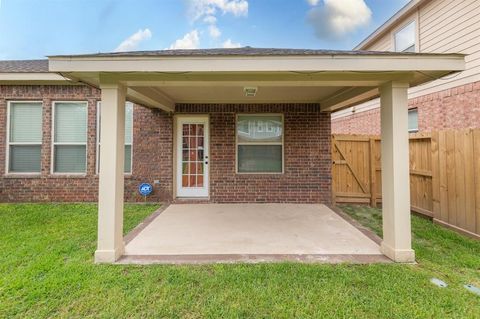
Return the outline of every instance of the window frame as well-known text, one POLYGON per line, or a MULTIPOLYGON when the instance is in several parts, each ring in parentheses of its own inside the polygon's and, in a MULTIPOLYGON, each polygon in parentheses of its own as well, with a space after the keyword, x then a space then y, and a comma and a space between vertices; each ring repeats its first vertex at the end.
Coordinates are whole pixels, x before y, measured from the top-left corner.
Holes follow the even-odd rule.
POLYGON ((285 170, 285 128, 284 113, 237 113, 235 117, 235 170, 236 174, 241 175, 280 175, 284 174, 285 170), (239 172, 239 161, 238 156, 239 154, 238 149, 239 145, 280 145, 282 149, 281 153, 282 155, 282 168, 281 172, 239 172), (260 144, 258 143, 238 142, 238 120, 239 116, 255 116, 259 117, 263 116, 267 117, 272 116, 280 116, 282 124, 282 137, 281 142, 267 142, 260 144))
POLYGON ((418 28, 418 19, 419 18, 415 17, 413 19, 409 20, 392 31, 392 33, 393 51, 398 53, 411 52, 409 51, 399 51, 397 50, 396 39, 396 35, 403 30, 412 24, 414 24, 414 51, 410 53, 418 53, 419 51, 419 44, 418 37, 419 39, 418 28))
POLYGON ((88 171, 88 132, 89 128, 88 124, 89 112, 89 102, 85 100, 58 100, 52 102, 51 130, 51 165, 50 169, 51 175, 64 176, 86 176, 88 171), (60 103, 70 103, 85 104, 86 112, 86 143, 55 143, 55 124, 56 104, 60 103), (85 172, 55 172, 55 145, 76 145, 78 146, 85 145, 85 172))
MULTIPOLYGON (((97 175, 99 174, 100 154, 100 129, 99 131, 100 125, 100 115, 101 100, 98 100, 96 106, 96 139, 95 152, 96 150, 95 158, 96 162, 95 173, 97 175)), ((124 142, 124 146, 130 146, 131 150, 130 171, 128 172, 124 172, 124 176, 131 176, 133 173, 133 135, 134 137, 133 128, 134 108, 134 103, 126 101, 125 107, 129 103, 132 107, 132 123, 131 142, 129 143, 124 142)))
POLYGON ((408 128, 408 133, 415 133, 419 132, 418 117, 418 109, 418 108, 416 107, 408 109, 408 116, 411 112, 416 111, 417 115, 417 127, 416 129, 412 129, 408 128))
POLYGON ((42 154, 43 138, 43 128, 44 120, 43 122, 44 110, 44 105, 42 100, 8 100, 7 103, 7 110, 6 133, 6 143, 5 164, 5 175, 17 175, 36 176, 40 176, 42 172, 42 157, 40 157, 40 172, 10 172, 10 145, 40 146, 42 154), (34 143, 28 142, 29 143, 17 142, 10 142, 11 113, 11 105, 17 103, 22 103, 41 104, 41 121, 42 125, 41 138, 41 142, 34 143))

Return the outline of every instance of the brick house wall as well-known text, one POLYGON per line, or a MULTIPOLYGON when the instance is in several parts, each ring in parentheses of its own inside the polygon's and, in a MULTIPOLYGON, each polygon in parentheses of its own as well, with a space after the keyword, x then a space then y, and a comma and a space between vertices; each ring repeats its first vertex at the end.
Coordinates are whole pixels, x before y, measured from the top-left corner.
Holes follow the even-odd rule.
MULTIPOLYGON (((426 132, 447 129, 480 128, 480 82, 476 82, 418 97, 409 100, 409 108, 418 108, 418 122, 419 132, 426 132)), ((374 109, 335 119, 332 120, 332 134, 355 134, 380 135, 380 109, 374 109)))
MULTIPOLYGON (((55 202, 72 201, 76 202, 87 201, 97 201, 98 191, 98 176, 96 172, 96 149, 97 103, 100 99, 100 90, 86 86, 66 85, 31 85, 19 86, 1 85, 0 90, 0 154, 0 202, 10 202, 51 201, 55 202), (7 104, 8 100, 24 100, 43 101, 43 135, 41 172, 40 176, 12 175, 5 176, 6 162, 6 136, 7 104), (85 175, 78 176, 59 175, 51 174, 51 150, 52 106, 54 101, 88 101, 87 162, 87 170, 85 175)), ((127 201, 143 201, 142 197, 138 195, 137 188, 141 182, 148 182, 153 183, 155 179, 160 181, 160 185, 155 185, 154 192, 148 200, 153 201, 167 201, 171 199, 172 193, 172 116, 159 110, 153 110, 134 104, 133 145, 133 166, 131 175, 126 175, 125 182, 125 197, 127 201)))
POLYGON ((331 125, 332 130, 332 134, 351 134, 374 135, 380 135, 380 112, 379 107, 371 110, 355 113, 351 115, 333 119, 331 125))
MULTIPOLYGON (((210 113, 210 201, 219 203, 236 202, 278 202, 331 203, 330 113, 320 113, 318 104, 206 105, 177 105, 178 113, 210 113), (240 175, 235 173, 235 118, 236 113, 257 113, 283 113, 285 122, 284 143, 284 174, 264 174, 240 175)), ((0 93, 0 202, 30 202, 97 201, 98 179, 96 172, 96 151, 97 103, 100 99, 100 90, 86 86, 64 85, 1 85, 0 93), (10 100, 28 100, 43 101, 43 134, 41 174, 39 176, 5 175, 7 103, 10 100), (51 152, 52 102, 63 100, 88 101, 87 173, 80 176, 51 175, 51 152)), ((130 201, 144 201, 136 189, 141 182, 153 183, 155 179, 160 181, 160 185, 154 185, 154 192, 147 200, 152 201, 173 201, 173 115, 162 111, 150 109, 134 104, 132 174, 125 177, 125 200, 130 201)))
POLYGON ((180 104, 176 106, 176 113, 208 113, 210 117, 210 201, 221 203, 228 202, 274 202, 331 203, 330 113, 320 113, 318 104, 271 104, 237 105, 233 104, 217 105, 180 104), (236 174, 235 142, 235 122, 237 113, 284 113, 284 174, 236 174))

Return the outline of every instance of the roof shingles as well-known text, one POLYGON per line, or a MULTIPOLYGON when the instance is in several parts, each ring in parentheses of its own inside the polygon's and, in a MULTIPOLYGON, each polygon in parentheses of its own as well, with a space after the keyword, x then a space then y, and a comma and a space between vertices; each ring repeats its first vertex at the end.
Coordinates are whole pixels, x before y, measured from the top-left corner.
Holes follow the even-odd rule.
POLYGON ((49 72, 48 60, 14 60, 0 61, 0 73, 42 73, 49 72))
MULTIPOLYGON (((118 52, 72 55, 63 55, 51 56, 54 57, 136 57, 140 56, 151 57, 162 56, 166 57, 173 56, 177 57, 200 56, 309 56, 342 55, 400 55, 396 52, 372 51, 356 51, 334 50, 297 49, 273 48, 255 48, 246 46, 248 47, 236 48, 224 48, 202 49, 163 50, 145 51, 118 52)), ((417 53, 399 53, 403 55, 414 55, 417 53)))
MULTIPOLYGON (((296 49, 272 48, 253 48, 248 46, 240 48, 230 48, 226 49, 222 48, 210 49, 167 50, 119 52, 71 55, 62 55, 52 56, 49 58, 103 58, 126 57, 211 57, 234 56, 248 56, 252 57, 257 56, 337 56, 385 56, 400 55, 404 56, 419 55, 443 55, 436 53, 412 53, 408 52, 404 53, 380 51, 354 51, 332 50, 296 49)), ((0 73, 42 73, 49 72, 49 60, 12 60, 10 61, 0 61, 0 73)))

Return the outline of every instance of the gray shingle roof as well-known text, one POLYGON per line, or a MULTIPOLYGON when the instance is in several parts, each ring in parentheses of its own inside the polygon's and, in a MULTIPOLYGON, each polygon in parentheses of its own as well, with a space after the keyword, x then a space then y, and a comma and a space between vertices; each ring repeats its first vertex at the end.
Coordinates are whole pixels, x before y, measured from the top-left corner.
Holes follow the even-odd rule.
MULTIPOLYGON (((51 57, 136 57, 140 56, 151 57, 178 57, 201 56, 296 56, 319 56, 348 55, 356 55, 358 56, 373 55, 442 55, 443 54, 407 53, 403 53, 379 51, 355 51, 333 50, 295 49, 273 48, 260 48, 245 47, 241 48, 232 48, 226 49, 222 48, 212 49, 167 50, 147 51, 117 52, 74 55, 59 55, 51 57)), ((40 73, 49 72, 49 62, 46 60, 14 60, 0 61, 0 73, 40 73)))
POLYGON ((8 60, 6 61, 0 61, 0 73, 38 73, 49 72, 48 67, 48 60, 8 60))
POLYGON ((208 49, 163 50, 151 51, 114 52, 108 53, 83 54, 79 55, 63 55, 51 56, 54 57, 115 57, 120 56, 124 57, 147 56, 153 57, 158 56, 243 56, 285 56, 340 55, 397 55, 401 54, 406 55, 415 55, 419 53, 404 53, 377 51, 354 51, 332 50, 298 49, 272 48, 254 48, 246 46, 248 47, 236 48, 230 48, 226 49, 222 48, 208 49))

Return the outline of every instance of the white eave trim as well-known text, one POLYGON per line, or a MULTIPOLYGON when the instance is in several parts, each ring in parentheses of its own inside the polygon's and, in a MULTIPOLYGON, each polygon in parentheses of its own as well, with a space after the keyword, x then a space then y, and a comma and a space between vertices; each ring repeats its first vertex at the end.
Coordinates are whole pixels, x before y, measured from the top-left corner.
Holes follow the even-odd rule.
POLYGON ((385 55, 367 54, 363 55, 304 56, 234 57, 98 57, 52 57, 49 61, 50 72, 183 72, 313 72, 321 71, 332 72, 356 71, 360 72, 423 71, 461 71, 465 69, 464 55, 456 54, 393 54, 385 55))
POLYGON ((58 74, 54 73, 30 73, 26 72, 18 73, 11 72, 13 73, 0 73, 0 81, 64 81, 66 82, 69 81, 62 76, 58 74))

